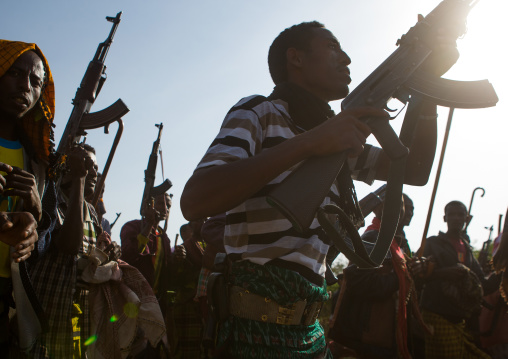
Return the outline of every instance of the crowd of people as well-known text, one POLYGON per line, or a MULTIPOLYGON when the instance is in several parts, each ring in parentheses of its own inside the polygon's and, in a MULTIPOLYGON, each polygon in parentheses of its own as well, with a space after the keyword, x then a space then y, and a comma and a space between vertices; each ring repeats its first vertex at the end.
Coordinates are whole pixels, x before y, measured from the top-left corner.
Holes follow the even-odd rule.
MULTIPOLYGON (((99 175, 95 150, 88 144, 73 143, 62 158, 53 149, 54 86, 50 68, 41 50, 34 44, 0 39, 0 352, 4 357, 21 358, 418 358, 508 358, 507 307, 500 290, 501 274, 484 272, 475 257, 464 229, 469 220, 466 205, 455 200, 443 209, 448 231, 427 239, 422 253, 411 252, 403 229, 411 223, 414 206, 407 194, 401 198, 399 225, 384 261, 376 268, 360 268, 352 261, 341 275, 340 289, 334 299, 329 333, 325 333, 318 319, 321 309, 331 296, 327 286, 337 280, 328 267, 338 253, 316 217, 303 234, 266 201, 266 195, 308 158, 347 151, 348 159, 322 204, 338 204, 362 233, 363 245, 369 252, 377 241, 384 204, 376 206, 372 223, 363 231, 363 216, 351 179, 369 182, 387 180, 391 161, 381 148, 365 144, 371 130, 360 118, 369 117, 388 118, 386 111, 371 107, 359 107, 334 114, 328 103, 348 96, 350 59, 335 36, 317 21, 298 24, 282 31, 269 48, 268 66, 276 88, 268 97, 252 96, 242 99, 229 110, 220 130, 185 186, 180 205, 187 222, 180 229, 181 244, 171 243, 160 222, 168 221, 173 197, 167 193, 158 194, 143 204, 142 217, 128 222, 120 229, 120 244, 111 240, 111 226, 106 219, 103 199, 93 205, 99 175)), ((422 100, 418 105, 418 125, 407 160, 405 184, 426 185, 436 150, 436 104, 422 100)), ((437 35, 435 54, 423 69, 441 77, 457 58, 455 44, 437 35)))

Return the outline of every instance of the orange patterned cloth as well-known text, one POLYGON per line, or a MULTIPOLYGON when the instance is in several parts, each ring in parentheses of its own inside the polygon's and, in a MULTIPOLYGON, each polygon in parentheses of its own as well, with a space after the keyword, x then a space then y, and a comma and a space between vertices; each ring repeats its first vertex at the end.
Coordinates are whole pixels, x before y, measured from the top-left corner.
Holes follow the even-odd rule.
POLYGON ((25 132, 30 140, 33 147, 38 158, 44 161, 48 161, 50 153, 53 147, 53 140, 52 129, 55 110, 55 94, 53 78, 47 61, 42 52, 36 44, 32 43, 27 43, 0 39, 0 77, 2 77, 6 72, 21 55, 27 51, 34 51, 41 59, 45 68, 46 75, 43 93, 34 111, 32 111, 23 118, 23 127, 25 132))

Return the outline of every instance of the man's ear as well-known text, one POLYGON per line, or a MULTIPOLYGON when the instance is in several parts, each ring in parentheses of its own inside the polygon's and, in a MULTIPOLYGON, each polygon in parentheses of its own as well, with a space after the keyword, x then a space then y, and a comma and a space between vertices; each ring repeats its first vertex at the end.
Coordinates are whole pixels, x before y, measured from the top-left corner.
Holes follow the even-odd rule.
POLYGON ((293 66, 297 67, 301 67, 303 64, 303 52, 294 48, 288 48, 286 52, 286 55, 287 63, 293 66))

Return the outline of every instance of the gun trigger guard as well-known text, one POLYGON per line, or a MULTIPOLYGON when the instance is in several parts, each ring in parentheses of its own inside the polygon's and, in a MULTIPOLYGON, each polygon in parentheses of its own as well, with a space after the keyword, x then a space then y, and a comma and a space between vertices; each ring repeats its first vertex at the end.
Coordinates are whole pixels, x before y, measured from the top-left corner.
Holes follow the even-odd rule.
POLYGON ((390 112, 394 112, 398 111, 396 109, 392 109, 390 108, 386 105, 385 104, 384 109, 385 111, 390 112))
MULTIPOLYGON (((407 104, 405 103, 403 107, 399 110, 398 111, 394 116, 390 116, 390 120, 392 120, 399 116, 402 111, 406 108, 407 104)), ((386 104, 384 108, 387 112, 395 112, 398 110, 390 109, 386 104)))

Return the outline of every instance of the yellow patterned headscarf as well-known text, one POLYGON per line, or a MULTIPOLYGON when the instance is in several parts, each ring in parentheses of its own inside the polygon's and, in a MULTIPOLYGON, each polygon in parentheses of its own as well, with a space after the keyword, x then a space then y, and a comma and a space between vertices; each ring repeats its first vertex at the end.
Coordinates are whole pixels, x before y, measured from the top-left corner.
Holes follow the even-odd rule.
POLYGON ((50 153, 53 149, 53 134, 52 127, 55 110, 55 95, 54 84, 50 68, 46 59, 42 52, 36 44, 5 40, 0 39, 0 77, 2 77, 6 72, 21 55, 27 51, 34 51, 41 59, 44 65, 46 74, 44 88, 43 92, 34 111, 32 111, 23 118, 23 128, 35 151, 38 158, 44 161, 48 161, 50 153))

